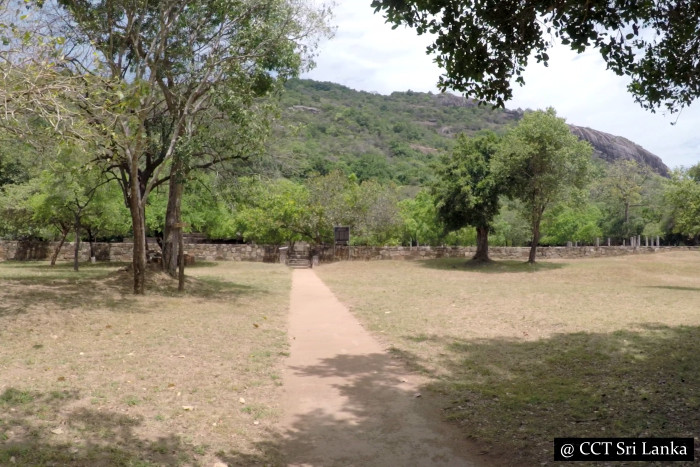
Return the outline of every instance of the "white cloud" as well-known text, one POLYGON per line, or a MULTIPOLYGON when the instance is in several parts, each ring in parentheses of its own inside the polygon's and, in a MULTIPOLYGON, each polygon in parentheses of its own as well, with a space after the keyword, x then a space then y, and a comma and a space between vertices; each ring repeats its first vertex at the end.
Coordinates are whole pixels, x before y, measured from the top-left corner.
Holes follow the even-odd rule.
MULTIPOLYGON (((679 115, 653 114, 642 109, 626 90, 627 80, 605 69, 605 63, 595 50, 578 55, 562 47, 558 47, 550 52, 550 66, 546 68, 541 64, 532 63, 525 71, 525 87, 514 86, 514 99, 506 105, 510 108, 544 108, 551 106, 570 123, 592 128, 628 138, 659 156, 671 167, 692 165, 700 161, 700 139, 697 135, 700 127, 700 103, 684 111, 679 115)), ((388 94, 394 91, 437 91, 436 84, 441 71, 424 51, 431 39, 416 35, 414 30, 403 28, 392 29, 379 14, 375 14, 367 1, 346 0, 338 4, 335 10, 336 36, 322 45, 317 60, 317 67, 305 76, 313 79, 335 82, 355 89, 388 94)))

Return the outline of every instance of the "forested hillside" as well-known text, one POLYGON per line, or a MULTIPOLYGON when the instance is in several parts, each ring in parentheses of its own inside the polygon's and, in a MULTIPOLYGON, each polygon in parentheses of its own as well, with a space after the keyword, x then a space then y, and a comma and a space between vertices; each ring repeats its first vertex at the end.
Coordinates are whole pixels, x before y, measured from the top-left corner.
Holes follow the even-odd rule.
POLYGON ((438 153, 446 151, 454 145, 454 137, 461 132, 472 134, 483 129, 501 130, 519 118, 521 112, 496 110, 488 106, 479 106, 458 96, 411 92, 395 92, 388 96, 352 90, 339 84, 306 80, 294 80, 287 83, 281 105, 283 114, 271 150, 274 155, 292 157, 297 162, 298 176, 313 173, 326 174, 336 169, 355 173, 360 180, 370 179, 391 180, 399 184, 419 185, 427 181, 430 175, 429 165, 438 153))
MULTIPOLYGON (((456 96, 398 91, 388 96, 356 91, 337 84, 292 79, 277 101, 267 101, 280 110, 270 132, 260 130, 260 144, 248 145, 263 151, 187 174, 180 211, 187 231, 203 233, 211 240, 251 242, 282 245, 302 240, 317 244, 332 242, 334 225, 350 226, 354 245, 442 244, 467 245, 476 243, 475 224, 481 213, 464 209, 481 209, 480 197, 491 195, 490 218, 481 225, 491 245, 524 245, 532 243, 532 211, 523 197, 525 181, 513 178, 524 171, 511 162, 494 165, 474 156, 481 146, 473 136, 487 129, 494 132, 484 140, 492 154, 514 161, 520 146, 513 131, 533 114, 519 110, 496 110, 456 96), (454 213, 446 212, 438 196, 455 197, 454 213), (492 183, 501 187, 494 192, 484 188, 492 183), (451 193, 441 193, 441 188, 455 186, 451 193), (455 213, 457 222, 445 222, 455 213)), ((558 186, 544 203, 539 216, 540 244, 561 245, 571 242, 595 244, 597 237, 619 245, 637 235, 662 238, 665 243, 696 242, 700 231, 700 173, 697 167, 670 172, 660 159, 627 139, 563 123, 561 128, 592 144, 579 178, 569 184, 562 182, 574 167, 551 165, 542 175, 558 186)), ((11 133, 0 133, 0 236, 9 239, 34 238, 69 240, 80 234, 85 240, 125 238, 134 235, 122 194, 110 168, 105 172, 92 169, 90 152, 50 138, 35 140, 33 145, 17 142, 11 133)), ((163 236, 168 202, 168 181, 154 188, 145 210, 146 226, 150 236, 163 236)), ((229 142, 221 148, 237 147, 236 129, 210 124, 215 130, 203 135, 202 149, 221 138, 229 142)))
MULTIPOLYGON (((390 96, 353 90, 338 84, 308 80, 293 80, 288 82, 281 103, 282 116, 270 149, 279 160, 294 161, 292 172, 296 175, 325 174, 337 169, 349 173, 355 173, 360 180, 375 179, 390 180, 402 185, 422 185, 431 177, 430 164, 438 154, 453 147, 455 136, 461 133, 472 135, 481 130, 493 130, 500 133, 523 117, 523 109, 509 110, 495 109, 455 95, 412 92, 394 92, 390 96)), ((668 176, 668 169, 661 159, 628 140, 591 129, 571 126, 575 134, 593 145, 596 157, 611 162, 620 159, 632 159, 649 166, 657 173, 668 176)))

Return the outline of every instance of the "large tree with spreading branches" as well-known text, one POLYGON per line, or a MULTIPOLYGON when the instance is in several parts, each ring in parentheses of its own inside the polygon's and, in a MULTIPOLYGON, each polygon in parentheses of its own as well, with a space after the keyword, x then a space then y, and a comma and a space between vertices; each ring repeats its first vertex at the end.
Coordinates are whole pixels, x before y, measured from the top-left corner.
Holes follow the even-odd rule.
POLYGON ((8 113, 29 109, 43 117, 63 136, 98 141, 102 149, 94 159, 119 182, 132 217, 134 240, 134 292, 143 294, 146 257, 145 208, 150 192, 160 184, 170 182, 171 199, 166 227, 166 242, 172 250, 183 227, 179 219, 179 200, 188 170, 217 163, 222 155, 209 152, 198 137, 200 130, 207 127, 203 117, 222 111, 231 121, 230 131, 235 132, 239 123, 249 131, 252 120, 259 116, 255 109, 256 99, 274 90, 278 82, 297 73, 308 65, 315 38, 326 32, 327 10, 308 5, 305 0, 170 0, 102 1, 60 0, 18 17, 12 28, 11 52, 3 53, 3 92, 8 113))
POLYGON ((458 230, 467 226, 474 226, 476 230, 477 248, 473 260, 481 262, 489 262, 488 249, 488 235, 499 209, 499 198, 503 190, 498 178, 492 172, 491 160, 498 150, 499 144, 499 136, 492 132, 484 132, 472 138, 462 135, 458 138, 456 146, 452 153, 443 157, 436 171, 436 181, 432 188, 439 216, 449 230, 458 230))
POLYGON ((599 50, 609 69, 618 74, 630 76, 629 90, 643 107, 652 110, 662 106, 674 112, 688 105, 700 96, 700 75, 697 71, 700 60, 700 2, 683 0, 634 1, 622 0, 536 0, 528 1, 474 0, 373 0, 372 6, 395 26, 404 25, 415 28, 419 34, 433 34, 435 39, 427 51, 436 55, 436 62, 445 70, 438 84, 443 90, 454 89, 481 100, 503 106, 512 96, 511 81, 524 84, 522 73, 531 59, 548 64, 548 51, 557 41, 580 53, 591 47, 599 50))

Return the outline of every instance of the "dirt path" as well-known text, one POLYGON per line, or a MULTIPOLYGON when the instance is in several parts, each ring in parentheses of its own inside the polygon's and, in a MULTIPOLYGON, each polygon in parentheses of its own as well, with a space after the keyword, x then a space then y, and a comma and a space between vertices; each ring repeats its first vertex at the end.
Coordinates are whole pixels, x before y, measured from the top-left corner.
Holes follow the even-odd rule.
POLYGON ((467 454, 468 445, 456 428, 441 421, 439 407, 435 407, 430 394, 418 396, 421 379, 416 375, 408 373, 401 363, 391 358, 373 337, 368 334, 311 269, 294 271, 291 296, 291 308, 289 330, 292 343, 284 378, 285 393, 283 426, 286 432, 283 451, 287 465, 300 466, 471 466, 484 464, 467 454))

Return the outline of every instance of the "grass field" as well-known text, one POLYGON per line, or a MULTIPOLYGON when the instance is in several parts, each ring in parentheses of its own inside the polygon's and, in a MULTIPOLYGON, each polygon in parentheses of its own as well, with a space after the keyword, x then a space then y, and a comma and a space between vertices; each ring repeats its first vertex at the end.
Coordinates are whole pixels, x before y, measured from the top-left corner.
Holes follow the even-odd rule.
POLYGON ((44 263, 0 263, 0 465, 142 466, 159 465, 213 465, 218 462, 247 465, 255 461, 275 462, 280 453, 260 451, 261 441, 272 438, 280 411, 281 362, 288 349, 286 327, 291 273, 284 266, 246 263, 204 264, 188 269, 188 290, 182 298, 175 293, 176 284, 159 274, 151 276, 148 295, 137 298, 131 294, 131 276, 114 265, 85 265, 76 275, 67 264, 51 268, 44 263))
POLYGON ((485 266, 470 266, 463 260, 436 260, 421 262, 359 262, 324 265, 315 271, 385 345, 415 369, 432 377, 431 389, 445 397, 444 414, 502 465, 539 465, 553 462, 552 442, 554 437, 695 437, 696 449, 700 447, 700 254, 693 252, 566 261, 548 261, 534 266, 511 262, 498 262, 485 266))

